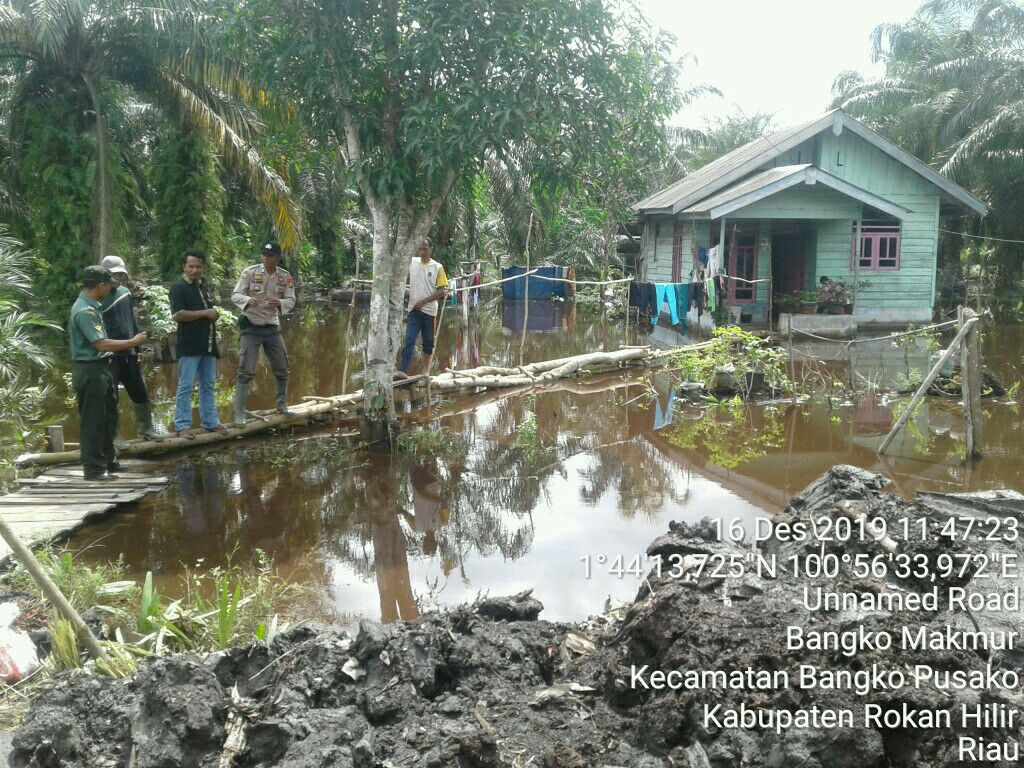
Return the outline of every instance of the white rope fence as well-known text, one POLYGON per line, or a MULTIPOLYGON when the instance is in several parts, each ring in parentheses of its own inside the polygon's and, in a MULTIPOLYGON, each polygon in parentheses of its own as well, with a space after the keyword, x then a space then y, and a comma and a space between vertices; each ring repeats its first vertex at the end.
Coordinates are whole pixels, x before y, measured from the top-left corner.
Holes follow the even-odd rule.
POLYGON ((791 332, 810 337, 820 341, 828 342, 847 346, 891 340, 900 337, 921 335, 930 331, 958 324, 959 321, 955 320, 931 325, 908 331, 898 332, 883 336, 866 339, 843 340, 824 337, 801 329, 790 327, 791 332))

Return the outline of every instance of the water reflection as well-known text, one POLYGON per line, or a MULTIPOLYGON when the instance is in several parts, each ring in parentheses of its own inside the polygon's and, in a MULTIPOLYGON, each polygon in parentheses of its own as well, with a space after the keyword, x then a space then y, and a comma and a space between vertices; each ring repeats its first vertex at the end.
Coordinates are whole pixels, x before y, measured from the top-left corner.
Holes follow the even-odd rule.
MULTIPOLYGON (((1013 404, 985 400, 984 460, 972 467, 958 461, 963 422, 956 399, 928 398, 891 458, 881 460, 874 451, 893 421, 890 396, 870 391, 850 400, 822 397, 806 403, 712 408, 688 404, 665 372, 628 371, 564 381, 529 391, 495 391, 444 401, 409 418, 460 437, 443 455, 415 457, 354 451, 327 432, 278 438, 168 462, 172 488, 73 538, 87 560, 123 556, 136 579, 152 568, 164 593, 174 596, 179 576, 199 559, 211 567, 229 558, 255 558, 257 548, 274 556, 286 577, 311 585, 325 600, 325 615, 370 616, 387 621, 413 618, 434 604, 473 600, 480 592, 507 593, 533 586, 550 619, 579 618, 600 609, 606 599, 631 600, 638 583, 596 570, 589 581, 583 579, 580 556, 637 556, 672 520, 717 515, 747 519, 783 508, 789 497, 835 463, 850 463, 890 475, 901 493, 1024 486, 1024 464, 1019 457, 1022 424, 1013 404)), ((555 357, 636 342, 622 326, 580 309, 573 328, 509 336, 516 316, 481 305, 468 328, 449 313, 438 346, 441 368, 514 363, 555 357)), ((301 392, 340 392, 343 376, 356 387, 362 352, 350 341, 363 335, 364 315, 314 311, 302 333, 294 326, 287 330, 301 392)), ((1003 331, 987 342, 988 364, 1008 385, 1017 377, 1022 335, 1003 331)), ((888 376, 922 365, 917 357, 880 349, 874 368, 861 350, 856 365, 868 377, 888 376)), ((835 376, 848 378, 850 360, 838 358, 827 363, 835 376)))

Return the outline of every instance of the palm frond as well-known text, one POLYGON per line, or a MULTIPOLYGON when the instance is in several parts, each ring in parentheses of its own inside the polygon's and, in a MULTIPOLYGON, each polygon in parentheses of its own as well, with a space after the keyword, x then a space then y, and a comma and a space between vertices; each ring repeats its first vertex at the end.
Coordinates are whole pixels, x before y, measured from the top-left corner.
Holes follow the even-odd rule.
POLYGON ((271 213, 282 247, 289 249, 297 247, 301 236, 301 215, 288 185, 276 171, 264 163, 255 147, 246 141, 218 114, 186 84, 169 72, 161 72, 159 78, 166 96, 175 103, 190 122, 212 136, 217 147, 231 168, 245 177, 253 194, 271 213))
POLYGON ((70 30, 74 27, 82 24, 88 3, 81 0, 32 0, 30 4, 31 12, 31 27, 34 38, 39 47, 47 57, 57 60, 63 60, 70 30))

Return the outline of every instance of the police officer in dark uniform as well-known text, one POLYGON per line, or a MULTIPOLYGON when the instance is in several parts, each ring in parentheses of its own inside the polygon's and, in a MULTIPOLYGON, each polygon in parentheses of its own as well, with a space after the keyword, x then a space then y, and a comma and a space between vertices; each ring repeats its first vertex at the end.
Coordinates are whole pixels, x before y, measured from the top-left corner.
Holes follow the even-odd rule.
MULTIPOLYGON (((113 355, 111 371, 114 381, 115 391, 122 385, 134 404, 138 436, 147 439, 161 439, 166 435, 154 425, 151 404, 142 371, 141 353, 137 348, 113 355)), ((101 303, 101 313, 108 339, 130 339, 140 331, 134 310, 134 299, 127 285, 128 273, 124 261, 117 256, 107 255, 100 264, 111 272, 116 286, 101 303)), ((115 439, 118 448, 124 447, 124 443, 115 439)))
POLYGON ((112 290, 113 280, 111 272, 97 265, 85 268, 82 278, 83 289, 71 310, 68 327, 72 362, 72 383, 76 396, 80 417, 80 454, 86 480, 107 481, 117 479, 111 472, 120 468, 113 442, 117 427, 117 395, 111 371, 111 354, 136 348, 146 340, 146 333, 137 333, 131 339, 117 340, 108 338, 100 313, 101 303, 112 290))

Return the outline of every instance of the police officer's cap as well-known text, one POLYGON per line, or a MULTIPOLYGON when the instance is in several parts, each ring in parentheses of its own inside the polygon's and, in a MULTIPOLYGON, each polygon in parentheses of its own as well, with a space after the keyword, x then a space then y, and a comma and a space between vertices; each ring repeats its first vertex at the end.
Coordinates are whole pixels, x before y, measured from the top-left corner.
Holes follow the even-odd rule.
POLYGON ((261 253, 273 256, 281 256, 282 252, 281 246, 276 242, 265 242, 261 248, 261 253))

